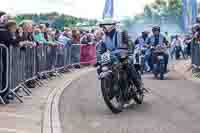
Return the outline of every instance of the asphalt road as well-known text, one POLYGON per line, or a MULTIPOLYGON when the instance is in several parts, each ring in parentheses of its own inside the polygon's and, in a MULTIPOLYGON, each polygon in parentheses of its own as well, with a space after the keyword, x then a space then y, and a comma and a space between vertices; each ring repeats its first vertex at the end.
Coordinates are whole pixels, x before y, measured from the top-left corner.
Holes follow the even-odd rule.
POLYGON ((60 115, 63 129, 63 133, 200 133, 200 84, 190 81, 184 80, 181 76, 174 72, 170 72, 166 81, 159 81, 154 79, 152 75, 148 75, 144 76, 145 84, 146 87, 150 88, 150 93, 145 96, 145 100, 144 104, 140 105, 135 105, 132 107, 117 115, 112 114, 105 104, 101 96, 100 83, 97 78, 96 72, 91 72, 73 83, 73 84, 66 88, 61 98, 60 109, 60 115))

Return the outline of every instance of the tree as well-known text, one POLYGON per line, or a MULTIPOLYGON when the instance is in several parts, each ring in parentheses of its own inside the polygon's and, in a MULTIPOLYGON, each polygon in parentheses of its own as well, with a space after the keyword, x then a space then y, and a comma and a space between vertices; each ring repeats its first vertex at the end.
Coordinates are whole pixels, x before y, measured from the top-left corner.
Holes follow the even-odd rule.
POLYGON ((71 27, 76 26, 77 23, 82 23, 87 22, 91 25, 95 25, 97 22, 97 20, 88 20, 83 18, 79 18, 68 15, 62 14, 60 14, 56 12, 51 12, 49 13, 33 14, 21 14, 15 17, 15 18, 17 22, 18 23, 19 23, 24 20, 27 19, 32 20, 36 23, 41 23, 45 21, 47 22, 54 21, 52 25, 57 28, 61 29, 65 26, 67 27, 71 27))
POLYGON ((168 7, 169 15, 174 16, 181 16, 181 11, 182 13, 181 9, 182 11, 182 5, 181 0, 169 0, 169 6, 168 7))
MULTIPOLYGON (((163 16, 164 18, 165 16, 166 20, 171 21, 176 21, 176 22, 180 21, 181 15, 181 9, 182 5, 181 0, 156 0, 155 2, 149 5, 145 6, 144 11, 144 17, 141 19, 150 18, 152 19, 155 18, 157 19, 154 21, 159 21, 163 16)), ((139 18, 141 18, 140 16, 139 18)))
POLYGON ((144 9, 144 13, 145 17, 152 18, 153 14, 151 7, 148 5, 146 5, 144 9))

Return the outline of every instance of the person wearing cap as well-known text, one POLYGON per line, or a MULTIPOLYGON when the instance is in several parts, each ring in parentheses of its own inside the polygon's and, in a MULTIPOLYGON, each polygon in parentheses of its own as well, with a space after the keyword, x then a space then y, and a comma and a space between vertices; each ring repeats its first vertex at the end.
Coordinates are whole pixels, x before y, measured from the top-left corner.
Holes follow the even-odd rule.
MULTIPOLYGON (((117 22, 112 20, 107 20, 104 22, 99 24, 100 27, 103 28, 104 34, 105 32, 104 38, 101 45, 101 54, 102 54, 107 51, 110 51, 111 53, 111 58, 113 58, 113 60, 118 60, 117 56, 115 55, 118 54, 120 52, 127 52, 129 51, 128 40, 127 42, 128 38, 127 32, 122 32, 118 31, 116 25, 117 27, 117 22)), ((142 83, 140 75, 138 75, 138 74, 132 63, 131 62, 130 64, 131 60, 127 66, 128 72, 129 77, 131 78, 135 85, 139 92, 140 91, 142 90, 142 83)), ((101 69, 99 69, 97 71, 99 75, 101 73, 101 69)))
POLYGON ((135 45, 139 45, 139 47, 144 48, 147 43, 148 38, 149 36, 149 32, 148 31, 144 31, 140 34, 142 35, 138 37, 135 41, 135 45))
MULTIPOLYGON (((166 38, 165 36, 160 33, 160 27, 158 26, 154 26, 152 29, 152 31, 153 35, 149 37, 148 41, 147 42, 148 45, 158 46, 158 45, 162 46, 166 46, 169 47, 169 43, 166 38)), ((167 68, 169 56, 167 52, 164 54, 165 66, 165 70, 167 73, 167 68)), ((151 63, 151 70, 153 70, 153 64, 151 61, 150 65, 151 63)))

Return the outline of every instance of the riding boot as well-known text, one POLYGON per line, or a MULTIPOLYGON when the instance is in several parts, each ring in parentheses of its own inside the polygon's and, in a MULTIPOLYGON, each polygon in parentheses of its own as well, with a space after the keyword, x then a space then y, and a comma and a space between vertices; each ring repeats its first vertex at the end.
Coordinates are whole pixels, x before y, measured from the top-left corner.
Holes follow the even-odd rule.
POLYGON ((169 59, 169 55, 168 54, 164 54, 165 66, 165 72, 169 71, 167 70, 168 68, 167 69, 169 59))
POLYGON ((129 77, 131 77, 132 80, 137 89, 140 90, 142 86, 140 74, 138 73, 137 72, 134 68, 133 66, 130 66, 128 67, 129 77))

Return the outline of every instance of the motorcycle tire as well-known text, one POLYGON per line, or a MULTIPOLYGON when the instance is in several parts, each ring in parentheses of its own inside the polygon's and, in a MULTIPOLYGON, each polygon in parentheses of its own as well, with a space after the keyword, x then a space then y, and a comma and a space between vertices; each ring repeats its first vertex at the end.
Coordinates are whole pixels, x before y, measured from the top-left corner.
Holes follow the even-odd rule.
POLYGON ((154 73, 154 78, 157 79, 158 78, 158 74, 156 73, 154 73))
POLYGON ((141 74, 143 75, 146 68, 145 67, 145 62, 143 57, 141 60, 141 74))
MULTIPOLYGON (((144 99, 144 94, 143 90, 139 91, 137 90, 135 93, 134 98, 133 96, 134 101, 138 104, 142 104, 144 99)), ((136 90, 136 86, 134 86, 135 88, 136 90)), ((142 81, 141 80, 141 82, 142 82, 142 81)), ((142 86, 142 88, 143 88, 143 87, 142 86)))
POLYGON ((136 92, 135 96, 134 97, 134 101, 138 104, 142 104, 143 103, 144 95, 144 94, 140 92, 136 92))
POLYGON ((153 66, 153 70, 154 78, 157 79, 158 78, 158 74, 157 65, 155 63, 153 66))
POLYGON ((164 64, 161 64, 160 67, 160 80, 164 80, 164 76, 165 70, 164 72, 165 67, 164 64))
POLYGON ((118 114, 118 113, 122 112, 123 109, 122 108, 118 108, 114 106, 110 100, 110 94, 108 93, 112 93, 109 91, 113 88, 111 88, 111 82, 112 84, 111 78, 108 77, 101 80, 101 89, 103 98, 105 102, 108 107, 114 114, 118 114))

